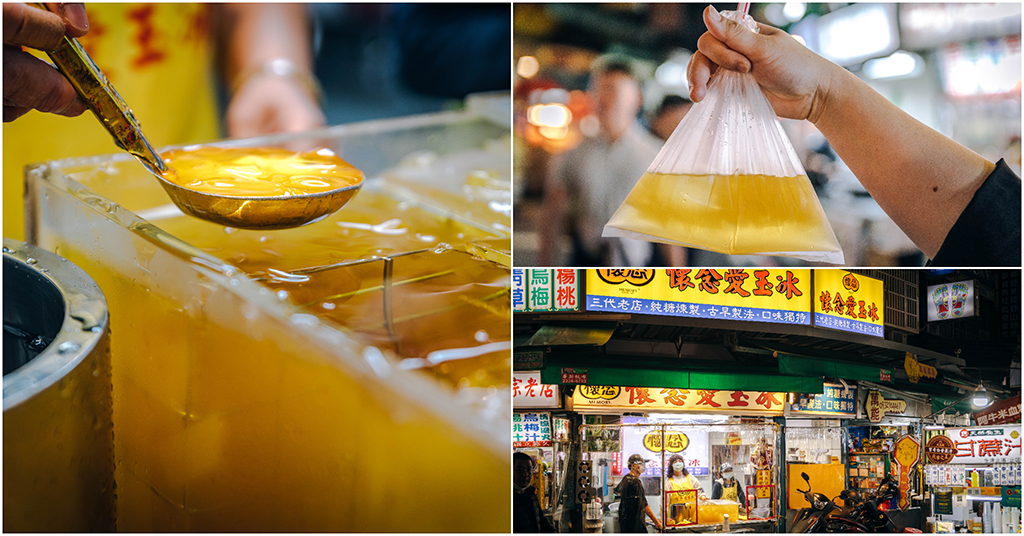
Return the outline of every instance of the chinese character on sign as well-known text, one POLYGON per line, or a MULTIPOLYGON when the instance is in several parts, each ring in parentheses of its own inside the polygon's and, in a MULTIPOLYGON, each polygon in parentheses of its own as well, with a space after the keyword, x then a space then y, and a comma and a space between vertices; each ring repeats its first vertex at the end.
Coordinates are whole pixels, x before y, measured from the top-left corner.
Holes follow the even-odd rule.
POLYGON ((528 379, 525 395, 529 397, 536 397, 534 390, 539 384, 536 379, 532 377, 528 379))
POLYGON ((725 272, 724 279, 728 284, 722 294, 737 294, 743 297, 750 297, 750 292, 742 288, 743 282, 750 276, 744 270, 738 269, 730 269, 725 272))
POLYGON ((796 286, 800 281, 792 272, 787 270, 785 278, 782 276, 777 276, 776 278, 779 283, 775 286, 778 293, 785 294, 788 301, 795 296, 803 296, 802 292, 796 286))
POLYGON ((732 400, 726 404, 731 407, 745 407, 750 404, 746 401, 750 396, 741 391, 735 391, 730 394, 732 400))
POLYGON ((630 387, 625 388, 629 393, 629 404, 633 404, 642 405, 646 403, 652 403, 656 401, 649 396, 648 388, 630 387))
POLYGON ((683 389, 669 389, 662 389, 659 394, 665 395, 663 398, 665 403, 669 403, 678 406, 682 406, 685 404, 686 396, 690 391, 683 389))
POLYGON ((718 294, 719 286, 723 277, 717 270, 711 269, 702 269, 697 273, 696 278, 700 280, 699 290, 711 294, 718 294))
POLYGON ((697 405, 706 405, 718 408, 722 405, 715 402, 713 397, 717 394, 717 390, 698 390, 697 393, 700 398, 697 403, 697 405))
POLYGON ((968 441, 956 441, 955 443, 957 450, 957 452, 955 456, 960 457, 969 456, 974 457, 974 448, 975 440, 970 440, 968 441))
POLYGON ((521 392, 520 391, 520 385, 523 381, 518 378, 513 378, 513 396, 516 397, 520 396, 521 392))
POLYGON ((832 311, 831 296, 830 291, 824 290, 819 296, 819 301, 821 302, 822 312, 828 313, 832 311))
POLYGON ((681 292, 686 290, 688 288, 694 288, 695 284, 690 279, 689 275, 691 271, 690 269, 670 269, 666 271, 669 281, 670 288, 676 288, 681 292))
POLYGON ((1005 453, 1004 451, 1003 456, 1009 456, 1014 448, 1017 450, 1017 454, 1020 455, 1021 453, 1021 440, 1019 437, 1014 445, 1011 439, 1004 439, 1005 453))
POLYGON ((755 281, 755 289, 752 293, 756 296, 771 296, 773 287, 772 283, 769 282, 767 278, 770 273, 768 270, 754 270, 755 281))
POLYGON ((775 398, 774 393, 766 392, 762 392, 758 397, 755 402, 755 403, 763 406, 770 411, 772 404, 779 405, 783 404, 775 398))
POLYGON ((978 440, 978 457, 993 456, 1000 456, 1002 451, 1002 442, 998 439, 990 439, 986 440, 978 440))
POLYGON ((880 319, 877 313, 878 309, 876 305, 873 302, 868 310, 868 318, 876 322, 880 319))

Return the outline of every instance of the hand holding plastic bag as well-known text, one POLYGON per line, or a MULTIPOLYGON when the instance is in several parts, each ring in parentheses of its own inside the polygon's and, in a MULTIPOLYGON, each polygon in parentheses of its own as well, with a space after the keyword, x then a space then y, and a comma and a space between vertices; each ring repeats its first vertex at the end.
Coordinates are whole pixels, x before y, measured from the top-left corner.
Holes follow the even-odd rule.
MULTIPOLYGON (((603 236, 624 236, 733 254, 784 255, 813 261, 843 264, 843 256, 840 247, 802 166, 775 113, 752 74, 719 69, 713 76, 704 99, 693 107, 676 129, 646 172, 604 228, 603 236)), ((748 16, 744 16, 741 23, 751 31, 757 31, 757 24, 748 16)), ((735 12, 722 12, 723 17, 740 20, 735 12)))

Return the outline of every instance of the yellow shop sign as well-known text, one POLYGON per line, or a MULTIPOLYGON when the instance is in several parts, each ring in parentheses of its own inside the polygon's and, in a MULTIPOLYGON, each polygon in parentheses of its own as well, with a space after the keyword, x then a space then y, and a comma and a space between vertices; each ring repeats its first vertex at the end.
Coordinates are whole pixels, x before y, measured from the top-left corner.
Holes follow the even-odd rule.
POLYGON ((881 280, 837 269, 814 269, 814 326, 882 337, 884 324, 884 288, 881 280))
POLYGON ((811 270, 761 269, 602 269, 586 271, 586 310, 592 311, 620 312, 716 319, 810 325, 811 317, 811 270))

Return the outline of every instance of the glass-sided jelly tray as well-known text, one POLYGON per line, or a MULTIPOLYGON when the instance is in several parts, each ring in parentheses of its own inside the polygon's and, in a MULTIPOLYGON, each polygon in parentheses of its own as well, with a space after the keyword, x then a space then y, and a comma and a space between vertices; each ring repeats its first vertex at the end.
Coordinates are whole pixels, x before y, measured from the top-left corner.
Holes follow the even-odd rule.
POLYGON ((110 309, 118 531, 506 531, 510 528, 507 446, 510 440, 510 134, 508 125, 476 110, 501 105, 506 96, 468 103, 467 110, 332 127, 314 132, 214 143, 221 146, 329 147, 366 173, 367 181, 361 192, 336 215, 304 227, 276 232, 230 229, 180 214, 152 176, 126 154, 54 161, 26 169, 28 239, 77 263, 99 283, 110 309))

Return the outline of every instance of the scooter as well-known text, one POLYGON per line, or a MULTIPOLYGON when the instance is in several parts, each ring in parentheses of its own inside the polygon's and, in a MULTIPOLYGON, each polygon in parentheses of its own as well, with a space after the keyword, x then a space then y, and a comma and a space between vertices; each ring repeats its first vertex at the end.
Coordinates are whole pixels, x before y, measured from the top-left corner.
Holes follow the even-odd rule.
MULTIPOLYGON (((900 491, 891 476, 886 476, 881 482, 876 492, 866 497, 862 497, 854 491, 844 490, 839 497, 843 499, 845 505, 852 506, 852 510, 846 517, 850 520, 864 526, 872 533, 894 533, 899 532, 896 526, 886 512, 879 509, 879 505, 898 496, 900 491)), ((922 531, 908 527, 903 530, 904 533, 915 533, 922 531)))
POLYGON ((805 500, 810 504, 810 508, 802 508, 795 517, 789 532, 796 533, 854 532, 869 532, 868 528, 862 524, 848 518, 829 515, 842 510, 833 501, 823 494, 810 492, 809 476, 802 471, 801 475, 807 484, 808 490, 796 490, 804 495, 805 500))

